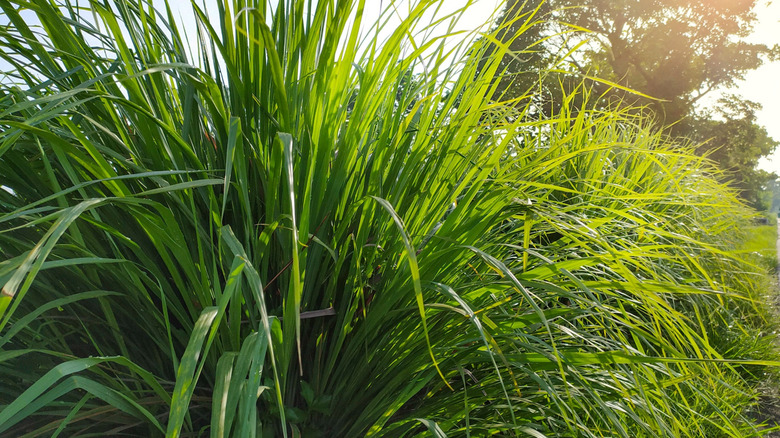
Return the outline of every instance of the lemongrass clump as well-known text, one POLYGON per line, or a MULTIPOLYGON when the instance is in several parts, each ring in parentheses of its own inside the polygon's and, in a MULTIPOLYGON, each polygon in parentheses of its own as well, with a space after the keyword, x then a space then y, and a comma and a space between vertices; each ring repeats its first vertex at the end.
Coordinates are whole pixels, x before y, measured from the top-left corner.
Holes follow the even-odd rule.
POLYGON ((739 436, 756 431, 740 407, 751 400, 748 385, 708 337, 706 312, 734 291, 712 271, 712 266, 744 267, 711 237, 730 234, 740 213, 734 196, 708 176, 707 162, 672 147, 624 114, 562 114, 535 121, 532 94, 508 103, 493 101, 504 47, 494 47, 495 37, 451 44, 448 37, 426 39, 426 31, 443 24, 453 35, 464 8, 428 23, 440 2, 420 1, 391 29, 384 14, 366 40, 360 36, 364 1, 237 1, 221 3, 211 15, 195 4, 197 53, 193 60, 174 11, 137 0, 92 2, 88 11, 67 2, 0 2, 10 25, 0 29, 1 56, 17 68, 0 87, 0 250, 5 261, 0 262, 0 434, 41 436, 90 434, 148 436, 407 436, 428 430, 440 436, 526 435, 535 436, 739 436), (36 26, 20 10, 36 15, 36 26))

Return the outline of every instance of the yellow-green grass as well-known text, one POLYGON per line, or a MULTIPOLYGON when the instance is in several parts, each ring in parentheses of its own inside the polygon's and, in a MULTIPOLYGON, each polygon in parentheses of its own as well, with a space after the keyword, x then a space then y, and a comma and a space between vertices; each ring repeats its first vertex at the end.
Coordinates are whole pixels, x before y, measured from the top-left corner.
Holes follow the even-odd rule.
POLYGON ((777 226, 773 218, 771 225, 757 225, 747 226, 745 230, 745 240, 743 241, 740 249, 754 257, 756 262, 774 272, 777 266, 777 226))

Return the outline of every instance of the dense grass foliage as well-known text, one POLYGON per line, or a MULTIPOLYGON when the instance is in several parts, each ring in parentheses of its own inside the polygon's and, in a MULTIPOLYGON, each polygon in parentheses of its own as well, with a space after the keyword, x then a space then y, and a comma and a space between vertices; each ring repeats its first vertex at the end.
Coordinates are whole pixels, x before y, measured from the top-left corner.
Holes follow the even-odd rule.
POLYGON ((0 285, 0 434, 15 436, 211 436, 400 437, 428 433, 440 436, 716 437, 760 435, 744 411, 754 401, 752 383, 763 368, 769 347, 747 348, 764 317, 756 293, 760 270, 736 255, 746 214, 730 191, 713 181, 710 164, 650 132, 641 121, 620 113, 564 113, 539 121, 533 107, 492 101, 502 52, 489 36, 472 45, 426 36, 435 23, 453 31, 463 11, 429 21, 440 2, 420 1, 392 30, 360 23, 365 2, 281 0, 272 8, 261 0, 220 3, 218 15, 209 18, 197 5, 199 52, 193 60, 170 10, 156 11, 146 1, 93 1, 86 10, 70 3, 1 1, 9 25, 0 30, 0 57, 17 68, 0 87, 0 285))

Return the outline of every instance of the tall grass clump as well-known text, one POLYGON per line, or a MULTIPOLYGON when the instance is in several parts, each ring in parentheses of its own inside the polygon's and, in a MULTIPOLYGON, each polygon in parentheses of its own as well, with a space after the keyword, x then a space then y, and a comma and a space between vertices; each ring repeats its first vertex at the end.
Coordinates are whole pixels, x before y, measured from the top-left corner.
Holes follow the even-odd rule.
MULTIPOLYGON (((1 2, 5 24, 0 31, 0 57, 13 66, 0 88, 0 432, 10 436, 211 436, 400 437, 431 433, 437 436, 734 437, 760 434, 743 412, 754 394, 740 367, 766 365, 762 358, 731 355, 712 342, 712 318, 725 303, 751 301, 739 280, 754 275, 720 240, 730 238, 742 218, 735 196, 712 179, 708 163, 672 146, 624 113, 565 113, 536 121, 530 93, 509 104, 493 101, 503 48, 489 36, 472 45, 450 42, 464 9, 445 16, 438 1, 417 1, 398 25, 385 14, 373 26, 363 23, 364 1, 224 1, 212 15, 193 3, 199 27, 186 38, 168 4, 159 10, 146 0, 1 2), (433 27, 449 30, 444 37, 430 37, 433 27), (197 53, 190 59, 188 41, 197 41, 197 53)), ((525 16, 521 29, 535 24, 525 16)))

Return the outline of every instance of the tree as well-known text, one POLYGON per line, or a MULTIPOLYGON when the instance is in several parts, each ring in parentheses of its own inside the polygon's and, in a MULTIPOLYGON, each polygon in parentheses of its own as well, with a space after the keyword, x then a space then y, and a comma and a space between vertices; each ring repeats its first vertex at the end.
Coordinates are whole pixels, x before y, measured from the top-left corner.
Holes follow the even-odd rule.
POLYGON ((760 66, 765 58, 775 56, 779 49, 742 41, 750 32, 756 17, 752 10, 756 0, 655 0, 651 1, 629 0, 612 1, 606 0, 507 0, 501 23, 509 23, 501 35, 512 51, 507 57, 505 78, 496 93, 512 97, 507 87, 526 89, 531 81, 538 80, 538 65, 549 71, 554 63, 558 65, 558 73, 547 77, 543 87, 550 101, 546 105, 553 113, 557 103, 584 77, 601 79, 592 81, 593 93, 601 97, 594 103, 600 107, 613 106, 643 108, 658 127, 674 137, 683 137, 701 144, 698 151, 709 154, 733 179, 734 185, 746 195, 749 203, 756 205, 754 194, 762 185, 755 168, 758 158, 771 152, 776 144, 755 121, 756 104, 730 96, 723 111, 697 113, 696 103, 714 90, 731 86, 748 72, 760 66), (525 39, 513 39, 512 27, 534 11, 545 16, 536 26, 537 33, 548 37, 546 44, 535 46, 527 44, 525 39), (533 53, 523 60, 522 53, 533 53))
POLYGON ((780 181, 776 177, 771 179, 770 179, 767 185, 767 191, 771 199, 770 211, 777 213, 780 209, 780 181))
MULTIPOLYGON (((739 40, 750 33, 755 16, 752 9, 756 0, 656 0, 652 1, 566 0, 531 1, 507 0, 503 18, 510 19, 536 10, 545 15, 544 26, 537 26, 538 32, 560 36, 537 48, 525 44, 527 38, 513 40, 513 50, 524 49, 539 53, 533 58, 554 61, 556 53, 567 53, 569 49, 584 42, 583 49, 566 59, 568 70, 574 73, 602 78, 654 98, 650 99, 613 88, 610 95, 617 94, 625 104, 650 104, 660 122, 670 124, 689 114, 694 104, 710 92, 720 87, 732 85, 749 71, 761 65, 763 56, 774 54, 774 50, 762 44, 751 44, 739 40), (572 26, 589 31, 571 33, 572 26)), ((513 26, 509 26, 504 36, 508 41, 513 26)), ((611 87, 602 83, 601 88, 605 91, 611 87)))
POLYGON ((757 169, 758 159, 770 153, 778 146, 778 142, 771 138, 764 127, 757 124, 755 112, 761 108, 759 104, 741 99, 737 96, 730 95, 718 100, 717 110, 705 112, 704 116, 696 118, 691 125, 693 137, 706 140, 698 146, 698 153, 705 155, 717 162, 728 178, 732 180, 732 186, 739 190, 742 198, 750 205, 759 210, 767 210, 770 206, 763 193, 770 179, 777 178, 773 174, 757 169))

